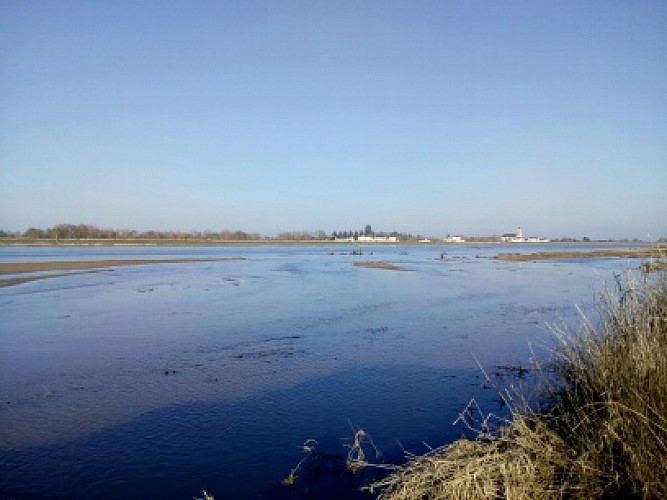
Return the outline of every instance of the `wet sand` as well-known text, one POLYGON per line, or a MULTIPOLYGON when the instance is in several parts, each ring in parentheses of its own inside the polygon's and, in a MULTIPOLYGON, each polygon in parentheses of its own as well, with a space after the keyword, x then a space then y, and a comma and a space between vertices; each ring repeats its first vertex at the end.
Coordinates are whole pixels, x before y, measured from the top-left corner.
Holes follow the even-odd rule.
POLYGON ((71 273, 41 274, 0 279, 0 287, 6 287, 43 279, 60 277, 70 275, 97 272, 107 268, 126 266, 171 264, 205 262, 240 261, 246 258, 180 258, 178 259, 156 259, 122 260, 76 261, 54 261, 32 262, 0 263, 0 275, 34 273, 52 271, 76 271, 71 273))
POLYGON ((88 270, 90 271, 73 272, 67 273, 63 273, 44 275, 38 275, 12 278, 0 279, 0 287, 7 287, 48 278, 54 278, 66 276, 82 274, 91 273, 96 273, 102 270, 88 270))
POLYGON ((378 269, 398 271, 405 271, 405 269, 401 267, 392 264, 381 262, 355 262, 353 266, 357 267, 373 269, 378 269))
POLYGON ((500 254, 494 257, 496 260, 509 261, 525 261, 548 260, 579 259, 602 258, 665 258, 667 255, 667 249, 614 249, 596 250, 588 252, 565 251, 561 252, 541 252, 529 254, 500 254))

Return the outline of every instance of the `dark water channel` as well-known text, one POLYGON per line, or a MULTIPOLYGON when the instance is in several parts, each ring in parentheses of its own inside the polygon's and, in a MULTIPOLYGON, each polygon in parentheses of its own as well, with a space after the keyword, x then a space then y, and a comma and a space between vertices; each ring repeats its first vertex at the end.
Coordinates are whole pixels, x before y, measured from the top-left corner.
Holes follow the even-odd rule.
MULTIPOLYGON (((239 256, 248 260, 126 267, 32 282, 0 290, 0 498, 192 498, 205 489, 218 498, 364 498, 357 490, 363 479, 343 474, 339 460, 329 459, 305 463, 292 490, 279 483, 302 458, 301 444, 316 439, 318 450, 330 456, 345 456, 356 426, 370 433, 385 462, 401 461, 402 448, 418 454, 459 437, 466 429, 452 423, 473 397, 484 411, 502 414, 497 392, 486 388, 478 362, 493 376, 499 365, 528 365, 532 354, 541 355, 548 338, 545 322, 578 322, 574 304, 589 308, 599 284, 629 266, 624 260, 592 260, 577 262, 498 262, 489 258, 507 247, 365 247, 363 257, 350 255, 352 248, 336 248, 336 256, 321 247, 223 248, 1 248, 1 262, 21 261, 220 256, 239 256), (377 260, 405 267, 403 272, 353 267, 355 260, 377 260)), ((499 372, 498 384, 520 384, 526 381, 499 372)), ((520 251, 536 251, 536 247, 522 246, 520 251)))

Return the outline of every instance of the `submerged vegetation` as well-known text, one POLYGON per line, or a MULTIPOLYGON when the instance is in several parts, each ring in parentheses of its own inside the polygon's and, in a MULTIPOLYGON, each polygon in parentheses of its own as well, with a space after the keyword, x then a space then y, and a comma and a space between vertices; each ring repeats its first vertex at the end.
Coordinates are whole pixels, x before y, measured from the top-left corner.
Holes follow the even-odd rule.
POLYGON ((615 290, 606 289, 599 296, 600 319, 594 323, 585 317, 580 331, 572 332, 565 328, 552 328, 556 345, 550 365, 539 367, 542 407, 530 408, 521 394, 501 393, 512 414, 511 418, 495 428, 490 425, 491 415, 477 429, 477 440, 462 439, 422 456, 410 457, 406 465, 393 467, 392 473, 368 487, 382 498, 396 499, 449 498, 456 499, 527 498, 667 498, 667 274, 662 272, 634 279, 630 274, 618 278, 615 290))

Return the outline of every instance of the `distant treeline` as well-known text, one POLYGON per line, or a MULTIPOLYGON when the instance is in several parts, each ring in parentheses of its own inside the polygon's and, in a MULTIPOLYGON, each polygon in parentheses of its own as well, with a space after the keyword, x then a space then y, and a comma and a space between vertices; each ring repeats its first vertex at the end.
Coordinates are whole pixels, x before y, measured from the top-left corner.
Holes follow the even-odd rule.
POLYGON ((279 233, 275 238, 255 233, 251 233, 239 230, 203 231, 164 231, 152 230, 142 231, 123 229, 109 229, 87 224, 60 224, 46 229, 32 227, 23 232, 15 232, 0 230, 0 238, 52 239, 57 240, 109 240, 116 239, 127 240, 138 239, 187 240, 231 240, 235 241, 252 240, 285 240, 298 241, 321 240, 332 240, 337 238, 357 236, 361 234, 383 236, 387 235, 396 236, 402 240, 409 240, 417 238, 409 234, 394 232, 388 233, 380 232, 376 233, 368 226, 362 231, 334 231, 329 235, 324 230, 312 231, 287 231, 279 233))
POLYGON ((36 228, 32 227, 21 233, 0 230, 0 237, 20 237, 32 239, 184 239, 239 240, 254 240, 265 238, 258 233, 249 233, 238 230, 224 230, 216 232, 210 231, 192 231, 188 232, 178 231, 160 231, 154 230, 142 231, 122 229, 106 229, 86 224, 60 224, 47 229, 36 228))

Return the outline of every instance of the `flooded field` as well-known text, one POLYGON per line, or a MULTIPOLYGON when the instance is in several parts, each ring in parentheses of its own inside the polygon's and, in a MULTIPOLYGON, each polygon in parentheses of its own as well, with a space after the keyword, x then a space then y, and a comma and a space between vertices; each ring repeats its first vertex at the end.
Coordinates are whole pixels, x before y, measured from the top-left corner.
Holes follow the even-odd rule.
POLYGON ((502 383, 522 383, 496 367, 506 365, 528 366, 531 355, 544 355, 548 322, 578 322, 575 304, 587 310, 603 280, 640 262, 623 259, 590 259, 583 261, 504 262, 492 259, 497 253, 545 251, 554 247, 522 245, 509 247, 437 246, 360 247, 363 255, 353 255, 354 247, 118 248, 0 248, 0 262, 209 258, 226 260, 108 267, 93 273, 65 275, 0 288, 0 496, 6 498, 193 498, 204 489, 218 498, 317 498, 350 495, 359 484, 324 462, 317 471, 305 469, 292 490, 279 483, 303 456, 300 446, 310 438, 331 455, 342 455, 353 434, 351 425, 367 430, 387 461, 400 460, 402 448, 418 454, 456 438, 465 430, 451 424, 473 397, 486 412, 501 412, 497 393, 487 388, 476 360, 502 383))

